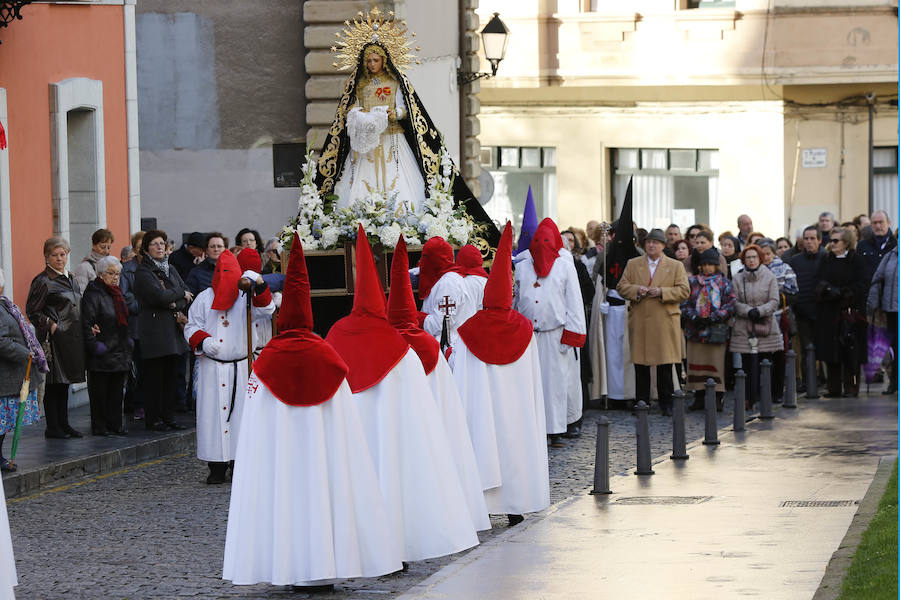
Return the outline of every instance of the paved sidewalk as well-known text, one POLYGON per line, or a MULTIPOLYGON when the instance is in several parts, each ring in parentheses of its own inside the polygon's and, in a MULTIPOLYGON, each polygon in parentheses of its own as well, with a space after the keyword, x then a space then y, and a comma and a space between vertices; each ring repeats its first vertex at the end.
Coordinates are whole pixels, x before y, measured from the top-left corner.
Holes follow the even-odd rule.
MULTIPOLYGON (((176 421, 186 427, 185 431, 147 432, 143 421, 133 421, 127 417, 129 435, 122 437, 96 437, 91 435, 89 405, 69 409, 69 423, 85 437, 78 439, 44 439, 45 420, 23 428, 15 462, 18 469, 11 473, 3 473, 3 486, 6 498, 12 498, 31 493, 49 485, 87 476, 108 473, 116 469, 143 461, 192 448, 195 443, 195 418, 193 414, 176 414, 176 421)), ((4 456, 9 456, 12 434, 8 433, 4 446, 4 456)))
POLYGON ((880 396, 857 399, 802 400, 799 411, 778 410, 775 421, 748 423, 746 433, 724 433, 719 447, 691 446, 688 461, 658 460, 653 476, 627 475, 611 479, 612 496, 579 495, 550 509, 544 518, 531 519, 473 550, 400 596, 405 599, 578 599, 617 598, 716 599, 750 596, 769 599, 813 598, 833 552, 837 549, 876 471, 881 456, 897 454, 897 399, 880 396), (790 506, 790 504, 837 500, 837 506, 790 506))

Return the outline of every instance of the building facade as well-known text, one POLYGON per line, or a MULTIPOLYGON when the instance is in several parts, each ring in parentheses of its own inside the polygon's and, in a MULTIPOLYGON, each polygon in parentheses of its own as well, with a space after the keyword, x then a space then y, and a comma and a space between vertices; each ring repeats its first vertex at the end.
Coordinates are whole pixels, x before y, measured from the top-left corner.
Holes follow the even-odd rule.
POLYGON ((709 223, 716 232, 735 229, 737 215, 751 214, 756 228, 776 237, 815 222, 820 211, 831 211, 845 221, 876 208, 886 208, 897 225, 897 3, 891 0, 630 0, 622 3, 599 0, 494 0, 478 9, 483 24, 497 10, 511 31, 509 49, 497 77, 481 86, 481 163, 492 174, 494 189, 486 208, 494 219, 519 222, 528 186, 532 186, 540 215, 557 218, 561 226, 583 226, 587 221, 615 219, 629 179, 634 179, 634 221, 643 228, 709 223), (871 200, 869 196, 870 146, 873 150, 871 200))
POLYGON ((5 274, 5 293, 23 308, 32 278, 44 268, 43 241, 54 235, 62 236, 71 243, 70 265, 75 266, 91 249, 91 232, 103 226, 113 231, 116 250, 128 244, 129 233, 139 227, 140 199, 134 17, 134 0, 97 0, 81 2, 34 2, 21 8, 21 17, 0 30, 0 120, 8 145, 0 151, 0 262, 5 274))

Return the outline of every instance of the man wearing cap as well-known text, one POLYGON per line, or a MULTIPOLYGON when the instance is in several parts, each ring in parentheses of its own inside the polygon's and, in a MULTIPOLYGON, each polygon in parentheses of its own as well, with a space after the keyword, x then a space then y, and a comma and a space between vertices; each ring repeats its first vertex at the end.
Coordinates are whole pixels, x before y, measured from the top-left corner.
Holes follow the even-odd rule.
POLYGON ((198 264, 204 260, 205 256, 204 251, 206 244, 205 234, 195 231, 190 233, 186 242, 178 249, 173 252, 169 258, 169 263, 175 267, 184 282, 186 281, 188 273, 198 264))
POLYGON ((635 370, 636 400, 650 404, 650 367, 655 365, 659 404, 664 415, 671 414, 673 387, 672 366, 681 360, 682 335, 679 304, 688 297, 690 290, 686 273, 680 261, 662 255, 666 240, 664 232, 654 227, 644 240, 645 255, 629 260, 617 287, 618 294, 631 302, 628 315, 628 326, 632 360, 635 370))

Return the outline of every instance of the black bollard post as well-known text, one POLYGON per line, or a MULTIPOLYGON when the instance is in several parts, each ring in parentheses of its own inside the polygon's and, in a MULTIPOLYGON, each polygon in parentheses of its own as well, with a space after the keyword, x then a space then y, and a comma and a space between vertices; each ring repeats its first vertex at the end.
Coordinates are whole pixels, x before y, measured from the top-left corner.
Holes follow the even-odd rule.
POLYGON ((809 343, 806 347, 806 398, 811 399, 819 398, 817 377, 815 348, 813 343, 809 343))
POLYGON ((750 362, 748 375, 750 383, 749 392, 749 404, 751 408, 759 402, 760 386, 760 372, 759 357, 757 353, 753 352, 750 356, 750 362))
POLYGON ((685 420, 685 408, 684 404, 685 400, 684 393, 680 390, 676 390, 673 395, 673 413, 672 417, 673 431, 673 450, 670 459, 688 459, 690 458, 686 451, 685 420))
POLYGON ((595 459, 594 488, 590 491, 590 495, 607 494, 612 493, 609 487, 609 421, 605 416, 601 416, 597 424, 597 433, 595 459))
POLYGON ((642 399, 635 407, 635 412, 637 417, 636 424, 637 458, 637 468, 635 472, 636 475, 650 475, 654 474, 651 465, 649 432, 648 417, 649 407, 642 399))
POLYGON ((742 369, 738 369, 735 374, 734 418, 733 427, 733 431, 745 431, 745 407, 746 385, 746 374, 742 369))
POLYGON ((763 359, 760 364, 760 374, 759 383, 760 389, 759 412, 760 410, 759 418, 765 420, 774 418, 772 410, 771 370, 773 364, 767 359, 763 359))
POLYGON ((715 396, 715 382, 712 378, 708 378, 705 384, 705 438, 703 442, 704 445, 720 445, 717 435, 717 416, 715 396))
POLYGON ((788 350, 785 355, 785 389, 783 405, 784 408, 793 409, 797 409, 796 394, 796 353, 792 350, 788 350))

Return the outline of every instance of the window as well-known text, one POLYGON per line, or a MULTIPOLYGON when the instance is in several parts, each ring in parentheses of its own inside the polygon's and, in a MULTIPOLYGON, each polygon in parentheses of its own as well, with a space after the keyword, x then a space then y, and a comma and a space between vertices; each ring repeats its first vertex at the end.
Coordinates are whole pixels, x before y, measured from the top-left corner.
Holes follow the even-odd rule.
POLYGON ((704 8, 735 7, 735 0, 687 0, 685 8, 689 9, 704 8))
POLYGON ((614 220, 619 215, 629 180, 633 180, 633 219, 638 226, 649 230, 655 227, 664 228, 671 223, 676 223, 684 229, 695 223, 715 223, 716 213, 718 178, 718 149, 679 149, 624 148, 612 150, 613 176, 614 220))
POLYGON ((890 147, 877 147, 873 149, 873 170, 872 213, 876 210, 883 210, 890 216, 892 228, 896 228, 899 216, 898 211, 898 146, 890 147))
POLYGON ((556 148, 535 146, 527 147, 503 146, 499 147, 482 147, 481 160, 483 169, 491 175, 494 185, 492 197, 480 199, 487 213, 495 222, 502 224, 509 220, 517 230, 521 225, 525 203, 530 187, 539 221, 544 216, 556 217, 556 148))
POLYGON ((278 188, 283 187, 299 187, 302 176, 301 167, 305 161, 306 145, 301 143, 287 143, 283 144, 273 144, 273 165, 274 187, 278 188))

